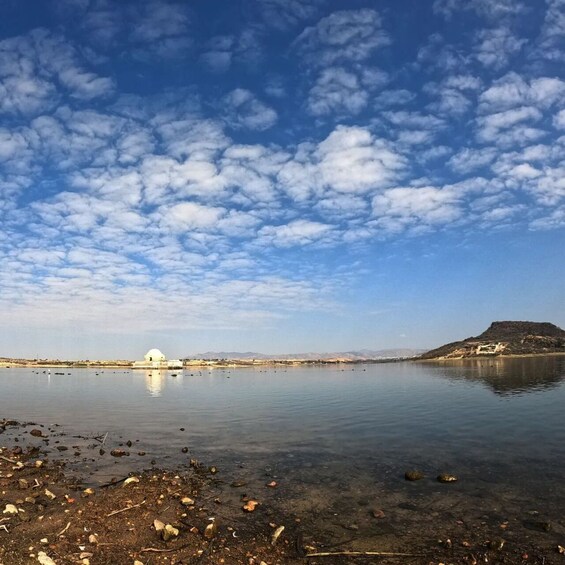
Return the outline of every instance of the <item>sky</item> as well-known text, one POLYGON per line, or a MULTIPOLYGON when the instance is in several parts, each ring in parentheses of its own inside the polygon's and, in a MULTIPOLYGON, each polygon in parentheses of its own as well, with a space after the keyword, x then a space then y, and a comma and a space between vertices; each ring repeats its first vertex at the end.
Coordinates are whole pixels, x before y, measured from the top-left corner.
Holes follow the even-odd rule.
POLYGON ((493 320, 550 321, 565 328, 565 0, 1 0, 0 15, 0 356, 140 359, 149 347, 158 347, 170 358, 206 351, 323 352, 404 347, 428 348, 483 332, 493 320))

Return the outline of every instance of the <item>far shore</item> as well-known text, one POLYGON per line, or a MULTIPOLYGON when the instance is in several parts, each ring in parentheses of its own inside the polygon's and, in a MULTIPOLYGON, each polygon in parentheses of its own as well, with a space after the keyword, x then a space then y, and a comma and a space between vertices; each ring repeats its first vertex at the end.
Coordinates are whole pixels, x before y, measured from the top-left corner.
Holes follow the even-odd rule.
POLYGON ((414 358, 391 358, 357 359, 336 358, 322 359, 262 359, 258 360, 236 359, 206 360, 190 360, 183 362, 183 367, 178 369, 138 368, 133 366, 135 362, 118 360, 108 361, 30 360, 22 359, 0 358, 0 367, 11 368, 65 369, 91 368, 96 369, 124 369, 147 370, 160 370, 169 371, 208 368, 266 367, 276 366, 293 367, 291 366, 332 365, 346 364, 350 365, 376 363, 389 363, 416 359, 414 358))
POLYGON ((182 368, 166 369, 136 368, 133 361, 125 360, 115 360, 103 361, 99 360, 79 361, 42 359, 37 360, 8 358, 0 358, 0 368, 72 369, 118 370, 123 369, 175 371, 208 368, 268 367, 288 367, 334 365, 352 365, 414 361, 426 363, 478 360, 488 359, 493 360, 536 357, 563 356, 565 352, 553 352, 501 355, 482 355, 451 357, 441 357, 426 359, 414 357, 376 358, 359 359, 337 358, 307 359, 240 359, 184 360, 182 368))

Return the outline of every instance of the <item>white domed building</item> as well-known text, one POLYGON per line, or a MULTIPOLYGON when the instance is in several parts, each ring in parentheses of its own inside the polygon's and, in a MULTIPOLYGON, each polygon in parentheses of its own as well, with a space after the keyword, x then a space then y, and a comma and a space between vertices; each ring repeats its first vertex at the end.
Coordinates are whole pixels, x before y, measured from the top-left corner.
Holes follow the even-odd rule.
POLYGON ((144 361, 137 361, 133 363, 133 368, 138 369, 160 369, 164 370, 171 369, 182 369, 183 365, 181 360, 167 360, 164 354, 159 349, 153 348, 148 351, 144 357, 144 361))

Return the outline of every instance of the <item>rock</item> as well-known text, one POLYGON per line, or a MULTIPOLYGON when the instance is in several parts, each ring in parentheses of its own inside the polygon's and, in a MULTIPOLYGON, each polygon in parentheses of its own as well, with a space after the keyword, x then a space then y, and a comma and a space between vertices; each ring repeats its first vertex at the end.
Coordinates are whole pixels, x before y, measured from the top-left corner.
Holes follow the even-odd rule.
POLYGON ((558 545, 557 548, 558 553, 564 555, 565 555, 565 547, 558 545))
POLYGON ((12 504, 7 504, 4 509, 3 514, 12 515, 16 515, 18 514, 18 510, 16 506, 12 504))
POLYGON ((254 500, 250 500, 241 508, 246 512, 253 512, 260 503, 258 501, 254 500))
POLYGON ((131 440, 128 440, 126 443, 126 444, 128 447, 132 447, 133 444, 131 440))
POLYGON ((210 466, 209 469, 208 469, 211 474, 217 474, 218 472, 218 468, 214 466, 210 466))
POLYGON ((38 560, 41 565, 56 565, 56 562, 51 559, 45 552, 41 551, 38 554, 37 558, 38 560))
POLYGON ((143 562, 139 561, 140 560, 135 560, 133 564, 134 565, 144 565, 143 562))
POLYGON ((140 481, 138 477, 128 477, 124 482, 124 486, 134 483, 139 483, 140 481))
POLYGON ((95 494, 95 492, 91 487, 87 488, 83 491, 83 495, 86 496, 90 496, 95 494))
POLYGON ((214 520, 209 524, 207 525, 204 531, 204 538, 208 539, 212 539, 216 535, 217 531, 217 527, 215 522, 214 520))
POLYGON ((175 538, 179 536, 179 530, 168 523, 161 532, 161 536, 163 540, 164 541, 168 541, 175 538))
POLYGON ((37 437, 42 437, 42 431, 38 429, 33 429, 29 432, 31 436, 37 437))
POLYGON ((188 447, 183 447, 181 450, 182 453, 188 453, 189 450, 188 447))
POLYGON ((410 481, 416 481, 420 480, 424 478, 424 474, 421 471, 417 470, 410 470, 406 472, 405 473, 405 480, 410 481))
POLYGON ((437 480, 438 482, 443 483, 448 483, 457 482, 458 478, 456 476, 449 474, 445 473, 441 473, 443 474, 438 475, 437 480))
POLYGON ((155 519, 153 523, 153 525, 156 531, 159 532, 165 529, 165 524, 161 521, 157 519, 155 519))
POLYGON ((130 453, 126 451, 121 449, 115 449, 110 452, 111 456, 118 457, 126 456, 130 453))
POLYGON ((276 488, 278 486, 276 481, 272 481, 266 484, 266 486, 270 488, 276 488))
POLYGON ((45 489, 44 493, 50 500, 54 500, 56 497, 56 495, 47 489, 45 489))
POLYGON ((63 445, 59 445, 61 446, 57 446, 56 449, 60 451, 67 451, 68 449, 68 447, 63 445))
POLYGON ((98 544, 98 535, 96 534, 90 534, 88 539, 89 543, 94 545, 98 544))
POLYGON ((29 488, 29 484, 27 480, 25 479, 18 479, 18 488, 22 490, 27 489, 29 488))
POLYGON ((196 503, 195 502, 192 498, 188 497, 183 497, 181 500, 181 504, 185 506, 192 506, 196 503))
POLYGON ((383 510, 379 509, 373 509, 371 513, 371 515, 375 518, 379 519, 383 519, 385 516, 385 514, 383 510))
POLYGON ((43 466, 44 462, 41 460, 36 460, 34 466, 37 468, 41 468, 43 466))
POLYGON ((282 525, 278 527, 277 527, 273 533, 271 537, 271 545, 275 545, 278 539, 286 527, 282 525))

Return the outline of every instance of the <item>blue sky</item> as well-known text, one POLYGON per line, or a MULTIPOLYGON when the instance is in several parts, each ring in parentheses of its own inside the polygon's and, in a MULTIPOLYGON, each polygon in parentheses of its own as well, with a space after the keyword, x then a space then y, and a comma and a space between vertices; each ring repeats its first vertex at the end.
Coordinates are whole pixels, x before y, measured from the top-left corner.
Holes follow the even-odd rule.
POLYGON ((268 353, 434 346, 481 332, 497 318, 549 321, 565 327, 565 0, 424 0, 420 1, 240 0, 174 1, 156 0, 4 0, 0 13, 0 355, 88 358, 137 358, 151 346, 175 357, 206 350, 253 350, 268 353))

